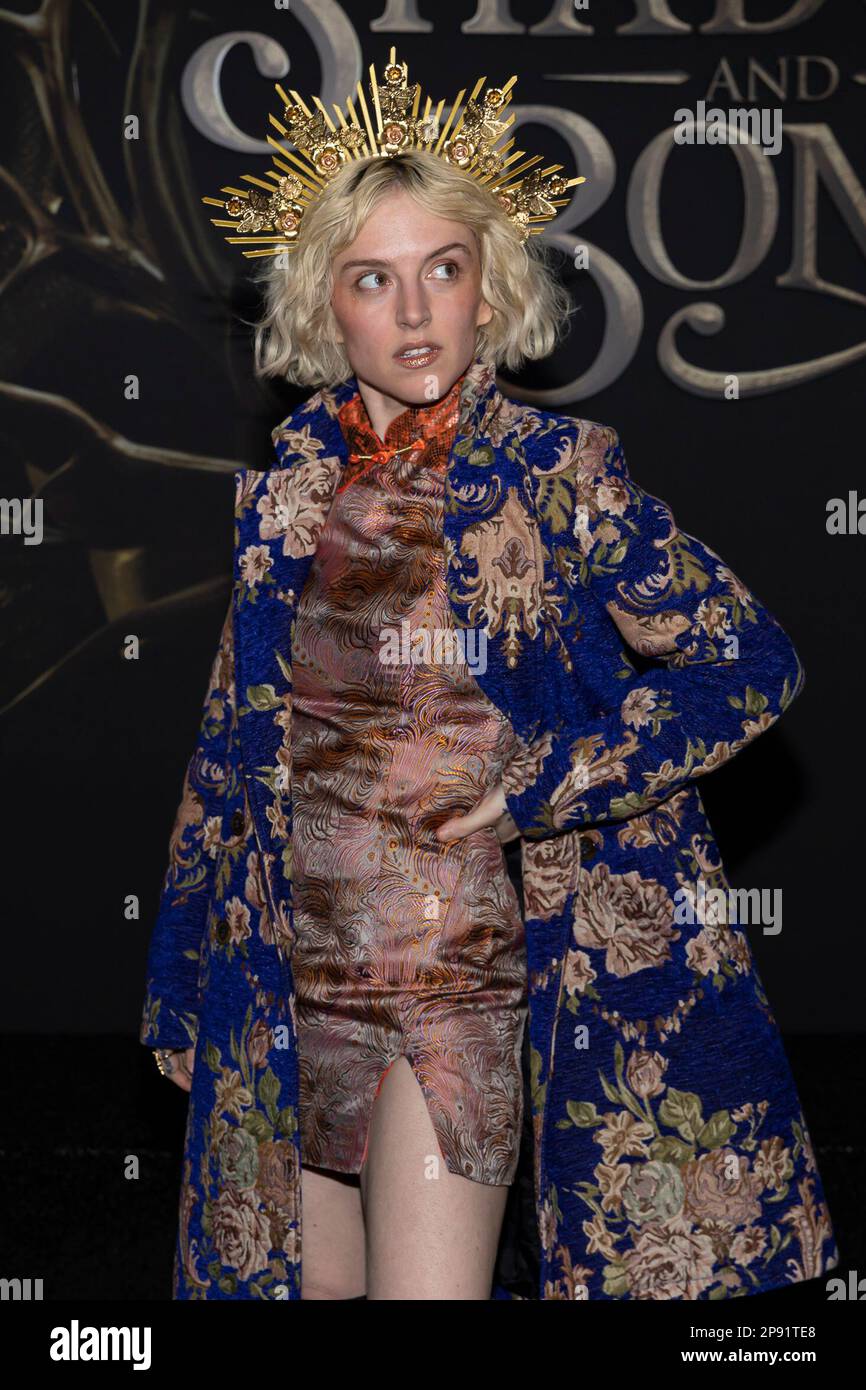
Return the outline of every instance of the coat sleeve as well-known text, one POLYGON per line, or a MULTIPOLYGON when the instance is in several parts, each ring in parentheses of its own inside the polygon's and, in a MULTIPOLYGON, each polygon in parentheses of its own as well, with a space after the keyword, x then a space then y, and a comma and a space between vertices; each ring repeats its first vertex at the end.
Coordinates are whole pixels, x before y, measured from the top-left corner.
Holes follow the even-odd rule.
POLYGON ((216 859, 220 845, 227 770, 227 749, 230 714, 235 702, 232 606, 231 601, 223 624, 202 709, 196 746, 185 771, 181 800, 175 816, 168 847, 169 856, 148 951, 146 995, 141 1019, 140 1042, 148 1047, 175 1048, 194 1046, 198 1028, 198 979, 199 957, 214 880, 216 859))
POLYGON ((507 769, 504 778, 507 808, 524 838, 539 839, 591 824, 624 820, 657 805, 693 779, 718 767, 772 725, 803 687, 805 674, 792 642, 772 615, 710 547, 678 528, 668 504, 644 491, 630 476, 619 437, 614 429, 586 421, 549 472, 533 472, 536 508, 554 565, 579 609, 588 599, 603 608, 602 624, 614 624, 606 651, 623 684, 615 706, 586 721, 565 707, 553 728, 545 729, 507 769), (628 647, 648 660, 639 674, 628 653, 628 647))

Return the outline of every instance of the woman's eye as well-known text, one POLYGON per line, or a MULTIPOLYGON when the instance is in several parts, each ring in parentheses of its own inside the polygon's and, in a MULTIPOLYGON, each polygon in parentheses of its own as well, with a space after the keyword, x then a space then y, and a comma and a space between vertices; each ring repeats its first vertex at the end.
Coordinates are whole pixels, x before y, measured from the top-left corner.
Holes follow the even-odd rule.
POLYGON ((364 282, 372 279, 374 280, 378 277, 386 278, 383 272, 369 272, 358 279, 357 284, 359 287, 366 288, 376 288, 379 286, 365 286, 364 282))
POLYGON ((459 268, 455 262, 445 262, 439 264, 434 268, 434 272, 449 270, 455 273, 438 277, 445 279, 456 279, 459 272, 459 268))

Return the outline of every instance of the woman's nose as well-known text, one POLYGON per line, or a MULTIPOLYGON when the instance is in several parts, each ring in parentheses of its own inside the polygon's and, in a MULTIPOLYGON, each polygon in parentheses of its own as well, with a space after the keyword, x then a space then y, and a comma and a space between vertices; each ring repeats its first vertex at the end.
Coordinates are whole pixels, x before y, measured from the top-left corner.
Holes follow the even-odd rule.
POLYGON ((422 292, 408 292, 403 295, 397 309, 397 322, 403 327, 415 329, 429 322, 430 312, 422 292))

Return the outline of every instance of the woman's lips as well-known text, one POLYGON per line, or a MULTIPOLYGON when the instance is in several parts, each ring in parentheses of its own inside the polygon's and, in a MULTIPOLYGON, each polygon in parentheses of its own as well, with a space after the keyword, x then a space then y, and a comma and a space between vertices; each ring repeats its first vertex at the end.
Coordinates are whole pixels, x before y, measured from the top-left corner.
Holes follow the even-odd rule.
POLYGON ((418 353, 407 356, 403 354, 394 354, 394 359, 400 366, 412 369, 417 369, 429 366, 440 354, 441 348, 437 346, 431 346, 430 350, 423 353, 418 353))

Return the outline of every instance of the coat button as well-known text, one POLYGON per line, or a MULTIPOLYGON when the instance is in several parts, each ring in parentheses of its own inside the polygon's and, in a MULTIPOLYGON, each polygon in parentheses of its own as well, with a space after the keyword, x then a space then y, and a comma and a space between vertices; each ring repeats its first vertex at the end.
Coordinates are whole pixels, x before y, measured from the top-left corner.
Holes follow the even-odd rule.
POLYGON ((596 853, 597 847, 594 841, 587 835, 579 835, 578 840, 582 860, 591 859, 596 853))
POLYGON ((233 814, 231 820, 231 831, 233 836, 237 837, 243 833, 245 822, 243 811, 237 810, 233 814))

